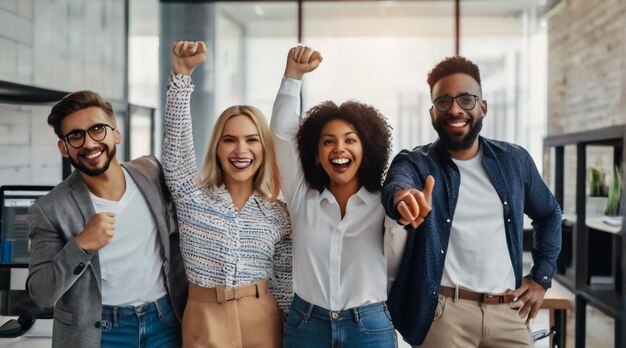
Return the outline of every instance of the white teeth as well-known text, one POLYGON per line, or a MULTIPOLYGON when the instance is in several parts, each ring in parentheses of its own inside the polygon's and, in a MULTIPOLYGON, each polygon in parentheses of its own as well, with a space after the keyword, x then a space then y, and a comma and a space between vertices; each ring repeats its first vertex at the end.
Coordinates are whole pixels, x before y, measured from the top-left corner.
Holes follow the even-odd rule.
POLYGON ((340 164, 338 165, 345 164, 346 164, 351 161, 350 160, 346 158, 339 158, 331 160, 331 163, 336 164, 340 164))
POLYGON ((92 159, 98 156, 102 153, 102 149, 101 151, 94 152, 84 156, 87 157, 85 158, 92 159))
POLYGON ((251 165, 252 164, 252 160, 250 159, 231 159, 230 161, 233 165, 234 166, 239 169, 243 169, 251 165))
POLYGON ((463 121, 464 122, 454 122, 448 123, 449 126, 456 127, 461 127, 465 126, 467 122, 463 121))

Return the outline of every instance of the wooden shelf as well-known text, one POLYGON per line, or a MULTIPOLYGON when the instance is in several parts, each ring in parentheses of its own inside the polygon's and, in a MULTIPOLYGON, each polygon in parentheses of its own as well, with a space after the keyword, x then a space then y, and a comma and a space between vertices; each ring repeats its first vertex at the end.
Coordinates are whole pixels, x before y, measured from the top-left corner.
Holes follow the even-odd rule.
POLYGON ((609 316, 615 319, 623 319, 622 304, 623 300, 622 296, 614 291, 614 284, 593 284, 585 287, 578 291, 577 293, 585 298, 588 302, 588 303, 597 308, 609 316))
POLYGON ((603 220, 606 218, 597 216, 591 217, 588 216, 586 219, 586 226, 595 230, 601 231, 613 234, 621 234, 622 226, 616 226, 608 224, 603 220))

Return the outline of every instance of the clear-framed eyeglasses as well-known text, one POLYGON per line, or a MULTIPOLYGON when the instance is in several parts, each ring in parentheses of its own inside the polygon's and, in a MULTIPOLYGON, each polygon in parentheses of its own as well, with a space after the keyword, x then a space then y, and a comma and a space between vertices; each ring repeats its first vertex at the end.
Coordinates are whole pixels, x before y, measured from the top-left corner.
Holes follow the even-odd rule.
POLYGON ((95 141, 101 141, 106 138, 107 134, 107 127, 112 130, 112 131, 116 129, 107 124, 101 123, 91 126, 88 130, 78 129, 74 130, 65 135, 63 138, 70 146, 76 149, 80 148, 84 145, 85 141, 86 133, 95 141))

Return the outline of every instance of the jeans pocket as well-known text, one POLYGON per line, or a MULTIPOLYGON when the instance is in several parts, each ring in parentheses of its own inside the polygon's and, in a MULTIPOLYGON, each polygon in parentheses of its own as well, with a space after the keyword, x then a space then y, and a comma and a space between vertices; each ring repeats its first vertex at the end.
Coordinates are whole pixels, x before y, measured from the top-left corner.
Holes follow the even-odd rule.
POLYGON ((384 312, 385 314, 389 320, 389 321, 393 323, 393 321, 390 313, 387 307, 385 305, 384 312))
POLYGON ((389 316, 384 309, 383 310, 370 313, 359 318, 359 325, 363 331, 372 332, 380 332, 384 331, 395 330, 389 316))
POLYGON ((162 323, 167 326, 171 327, 175 327, 180 325, 180 324, 175 314, 171 305, 169 304, 166 305, 159 308, 159 318, 162 323))
POLYGON ((433 319, 433 321, 438 319, 443 315, 445 308, 446 301, 446 297, 442 295, 439 295, 438 297, 438 301, 437 305, 433 319))
POLYGON ((286 322, 284 324, 284 328, 287 329, 298 329, 302 327, 305 321, 305 314, 301 312, 296 309, 292 308, 289 312, 286 322))

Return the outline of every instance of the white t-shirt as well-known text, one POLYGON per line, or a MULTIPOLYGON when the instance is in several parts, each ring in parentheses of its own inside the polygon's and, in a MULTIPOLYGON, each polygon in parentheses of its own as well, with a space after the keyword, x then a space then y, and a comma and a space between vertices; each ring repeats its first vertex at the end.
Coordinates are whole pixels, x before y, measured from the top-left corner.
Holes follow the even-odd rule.
POLYGON ((461 182, 452 225, 441 285, 452 287, 456 286, 477 292, 490 293, 502 293, 509 289, 515 289, 515 276, 506 240, 502 202, 481 163, 483 154, 481 149, 476 157, 465 161, 452 159, 459 169, 461 182))
POLYGON ((115 234, 110 243, 98 251, 101 269, 102 289, 102 303, 110 306, 138 305, 156 300, 166 294, 164 278, 162 270, 163 260, 157 235, 158 231, 146 200, 126 170, 123 170, 126 181, 126 190, 120 201, 110 201, 90 194, 96 213, 107 212, 116 212, 115 234))

